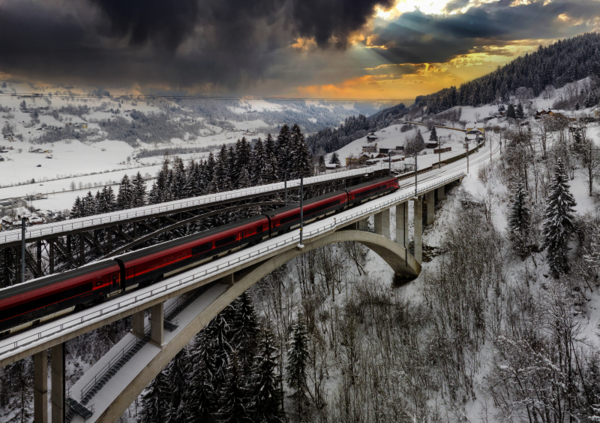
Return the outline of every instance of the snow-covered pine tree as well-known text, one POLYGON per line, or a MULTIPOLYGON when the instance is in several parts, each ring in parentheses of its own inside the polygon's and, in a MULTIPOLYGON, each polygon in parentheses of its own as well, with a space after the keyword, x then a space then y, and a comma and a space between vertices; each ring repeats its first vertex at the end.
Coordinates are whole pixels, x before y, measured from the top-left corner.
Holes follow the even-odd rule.
POLYGON ((84 215, 84 211, 83 204, 81 198, 77 196, 70 213, 70 219, 74 219, 85 216, 84 215))
POLYGON ((227 379, 219 394, 219 409, 217 413, 219 423, 251 423, 253 422, 247 410, 249 401, 248 395, 248 391, 244 383, 244 379, 240 365, 236 354, 235 353, 230 361, 229 367, 227 370, 227 379))
POLYGON ((232 190, 236 189, 237 185, 237 180, 238 174, 232 174, 231 171, 236 168, 237 159, 235 149, 231 145, 227 151, 227 169, 229 176, 229 188, 225 190, 232 190))
POLYGON ((280 178, 283 178, 285 173, 288 172, 288 179, 290 179, 289 175, 292 170, 292 162, 291 155, 292 151, 291 140, 291 136, 290 129, 287 124, 284 124, 281 129, 279 134, 277 138, 276 155, 278 167, 278 171, 280 178))
POLYGON ((146 185, 145 181, 140 172, 138 172, 132 181, 132 207, 143 207, 146 203, 146 185))
POLYGON ((340 164, 339 156, 338 156, 337 152, 334 152, 331 157, 330 160, 329 164, 340 164))
POLYGON ((156 377, 148 386, 142 396, 141 404, 142 406, 142 410, 138 416, 138 423, 149 423, 166 422, 170 406, 170 401, 171 397, 170 393, 170 389, 166 373, 165 371, 161 371, 156 377))
POLYGON ((214 163, 211 190, 209 190, 213 193, 231 190, 230 177, 230 164, 228 150, 227 152, 227 147, 223 145, 214 163))
POLYGON ((187 422, 189 418, 189 411, 188 404, 184 403, 186 399, 185 394, 188 388, 188 379, 191 367, 190 357, 187 348, 184 347, 171 361, 167 367, 168 383, 171 395, 169 411, 166 423, 172 423, 187 422))
POLYGON ((187 198, 188 194, 187 189, 187 178, 185 166, 183 160, 177 156, 173 162, 173 177, 170 190, 172 194, 172 199, 175 200, 187 198))
POLYGON ((120 184, 119 191, 117 197, 116 206, 117 210, 124 210, 130 208, 131 206, 133 195, 133 191, 131 183, 129 178, 127 174, 124 175, 120 184))
POLYGON ((301 320, 302 316, 299 316, 293 327, 292 339, 289 344, 288 353, 288 363, 286 367, 287 376, 286 380, 291 389, 294 391, 293 396, 297 404, 298 415, 301 415, 306 397, 307 388, 306 379, 307 378, 306 369, 308 362, 308 340, 305 327, 301 320))
POLYGON ((88 191, 87 196, 82 199, 83 207, 83 216, 92 216, 96 214, 97 214, 97 203, 95 198, 91 192, 92 191, 88 191))
POLYGON ((516 117, 515 109, 513 105, 511 104, 509 104, 506 114, 506 117, 509 118, 515 119, 516 117))
POLYGON ((269 330, 265 330, 261 339, 258 345, 254 368, 249 388, 249 392, 250 402, 249 406, 253 421, 269 423, 280 423, 283 419, 282 406, 283 397, 283 393, 281 389, 281 379, 277 371, 277 351, 273 337, 269 330))
POLYGON ((508 221, 510 231, 519 233, 519 234, 524 236, 528 234, 530 227, 530 220, 531 216, 528 204, 527 194, 522 183, 517 184, 510 215, 508 221))
POLYGON ((519 103, 516 108, 515 113, 516 118, 520 119, 524 119, 525 117, 523 107, 521 103, 519 103))
POLYGON ((213 376, 210 371, 215 366, 211 363, 214 358, 207 347, 208 341, 204 331, 195 336, 191 349, 191 364, 188 387, 182 400, 188 409, 189 418, 188 422, 193 423, 210 423, 217 422, 212 413, 216 412, 217 399, 216 388, 213 383, 213 376))
POLYGON ((237 189, 241 189, 250 187, 252 186, 252 182, 247 167, 244 167, 241 172, 238 179, 237 185, 237 189))
POLYGON ((436 133, 436 128, 437 127, 433 126, 430 135, 429 140, 437 142, 438 140, 437 131, 436 133))
POLYGON ((253 186, 261 185, 265 182, 263 180, 264 170, 267 160, 263 143, 260 137, 253 148, 252 153, 252 157, 250 165, 251 169, 250 175, 253 186))
POLYGON ((205 164, 203 168, 203 180, 205 183, 204 195, 205 194, 217 192, 212 190, 215 185, 213 181, 216 162, 213 153, 211 151, 205 164))
POLYGON ((238 188, 242 188, 239 183, 243 170, 246 169, 249 177, 252 172, 250 168, 251 160, 251 155, 252 153, 250 144, 247 141, 245 137, 241 137, 243 138, 236 143, 235 158, 235 166, 234 168, 235 176, 237 179, 236 184, 238 188))
POLYGON ((232 345, 237 352, 240 363, 245 374, 250 374, 250 371, 253 366, 253 362, 256 351, 258 337, 260 330, 259 331, 258 319, 250 296, 245 292, 238 297, 232 305, 233 311, 229 327, 229 332, 232 345))
POLYGON ((293 124, 291 131, 291 137, 290 141, 291 151, 291 155, 290 160, 293 178, 299 178, 300 176, 307 177, 312 175, 312 170, 311 155, 300 127, 296 124, 293 124))
POLYGON ((568 178, 562 160, 558 159, 554 176, 550 187, 546 205, 545 216, 543 227, 543 233, 545 238, 544 247, 547 248, 547 258, 551 271, 556 278, 569 270, 567 254, 568 252, 568 244, 575 230, 574 225, 574 210, 573 208, 576 204, 574 197, 569 191, 568 178))
POLYGON ((318 165, 320 173, 321 172, 325 172, 326 170, 326 166, 325 159, 323 155, 320 155, 318 165))

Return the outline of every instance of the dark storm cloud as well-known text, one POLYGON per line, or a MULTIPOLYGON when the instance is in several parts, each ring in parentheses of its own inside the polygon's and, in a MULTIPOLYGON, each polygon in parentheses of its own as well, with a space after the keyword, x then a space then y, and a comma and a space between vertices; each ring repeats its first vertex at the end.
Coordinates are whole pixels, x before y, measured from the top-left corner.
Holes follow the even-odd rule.
POLYGON ((478 47, 491 45, 502 46, 517 40, 538 39, 551 39, 571 36, 594 29, 593 22, 584 21, 577 25, 559 20, 558 15, 565 14, 574 19, 590 19, 600 15, 600 3, 595 1, 561 1, 549 3, 537 2, 525 5, 511 6, 513 0, 504 0, 469 8, 465 13, 449 15, 427 15, 417 11, 403 14, 393 23, 375 30, 377 38, 372 43, 376 45, 384 45, 388 48, 378 52, 392 62, 403 63, 446 62, 459 54, 465 54, 478 47))
POLYGON ((32 78, 72 80, 108 83, 154 83, 182 87, 205 84, 233 89, 261 80, 267 74, 277 77, 277 70, 295 53, 288 48, 297 37, 314 37, 319 47, 346 47, 346 37, 364 25, 377 5, 389 6, 392 0, 124 0, 89 0, 76 3, 77 7, 69 0, 52 0, 52 7, 40 0, 0 0, 0 71, 32 78))

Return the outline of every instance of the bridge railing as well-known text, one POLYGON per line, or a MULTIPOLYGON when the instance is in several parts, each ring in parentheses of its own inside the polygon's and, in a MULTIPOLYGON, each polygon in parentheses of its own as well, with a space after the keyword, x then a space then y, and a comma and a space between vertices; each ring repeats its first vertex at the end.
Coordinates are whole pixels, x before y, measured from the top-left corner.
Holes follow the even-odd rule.
MULTIPOLYGON (((146 217, 165 212, 174 212, 191 207, 199 206, 216 202, 265 193, 283 189, 285 184, 281 182, 276 184, 267 185, 198 197, 187 200, 179 200, 154 206, 146 206, 122 212, 114 212, 87 218, 72 219, 63 223, 52 223, 38 226, 26 231, 26 239, 36 237, 46 236, 95 226, 109 223, 113 223, 139 217, 146 217)), ((306 178, 304 184, 310 184, 359 175, 388 168, 388 163, 379 165, 336 173, 306 178)), ((21 229, 7 231, 0 236, 0 244, 22 240, 21 229)), ((300 180, 292 180, 287 183, 288 188, 300 187, 300 180)))
MULTIPOLYGON (((74 327, 81 326, 93 320, 134 305, 145 300, 150 300, 163 294, 176 290, 185 285, 200 281, 234 265, 241 264, 299 241, 299 234, 280 241, 269 243, 262 248, 257 249, 210 267, 205 267, 197 273, 175 281, 159 286, 153 289, 111 304, 101 309, 92 311, 60 324, 52 326, 40 332, 4 345, 0 347, 0 358, 7 353, 44 338, 74 327)), ((414 197, 414 192, 401 195, 392 195, 378 200, 388 199, 384 202, 379 201, 371 206, 341 217, 336 215, 333 222, 321 227, 304 231, 304 238, 308 239, 344 225, 361 216, 368 216, 389 207, 403 202, 414 197)), ((466 174, 461 171, 443 179, 424 184, 418 187, 418 192, 422 193, 430 191, 462 177, 466 174)))

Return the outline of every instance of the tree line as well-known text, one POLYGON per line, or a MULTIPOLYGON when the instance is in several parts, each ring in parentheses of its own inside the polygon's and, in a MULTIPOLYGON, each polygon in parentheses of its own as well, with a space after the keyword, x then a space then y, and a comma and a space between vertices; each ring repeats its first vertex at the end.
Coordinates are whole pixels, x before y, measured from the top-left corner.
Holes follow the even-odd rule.
POLYGON ((260 139, 252 145, 244 138, 228 148, 224 144, 216 155, 211 152, 206 160, 190 161, 187 166, 180 157, 171 158, 167 155, 152 187, 148 190, 140 172, 131 179, 127 174, 123 178, 116 196, 111 187, 105 187, 94 195, 91 191, 83 198, 77 197, 71 209, 70 218, 76 218, 176 200, 279 182, 285 179, 295 179, 312 175, 312 158, 303 134, 298 124, 291 127, 283 125, 276 140, 269 134, 264 142, 260 139))
MULTIPOLYGON (((427 107, 427 113, 439 113, 456 106, 479 106, 497 101, 508 102, 510 94, 514 94, 520 89, 531 89, 531 96, 537 96, 545 90, 547 86, 561 87, 568 83, 580 80, 591 75, 600 76, 600 34, 594 33, 587 33, 570 39, 560 40, 547 47, 540 46, 536 52, 518 58, 487 75, 461 85, 458 89, 453 86, 427 96, 418 96, 415 101, 415 107, 420 108, 427 107)), ((598 97, 594 92, 586 97, 591 97, 587 102, 591 107, 597 103, 598 97)))

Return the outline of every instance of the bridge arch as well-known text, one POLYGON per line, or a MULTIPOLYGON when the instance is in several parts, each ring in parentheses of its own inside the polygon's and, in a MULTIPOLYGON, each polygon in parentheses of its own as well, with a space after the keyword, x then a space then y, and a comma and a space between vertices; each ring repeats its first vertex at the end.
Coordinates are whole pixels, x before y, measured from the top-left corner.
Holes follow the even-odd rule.
POLYGON ((359 242, 372 250, 383 258, 392 268, 397 276, 416 276, 420 273, 421 267, 411 254, 406 251, 403 247, 381 235, 365 231, 355 230, 341 230, 306 241, 303 249, 294 248, 272 257, 230 276, 231 286, 200 313, 165 345, 143 370, 135 376, 117 397, 115 401, 106 408, 96 421, 103 423, 111 423, 119 419, 145 388, 185 345, 219 313, 244 292, 270 273, 293 258, 317 248, 335 243, 346 242, 359 242))

